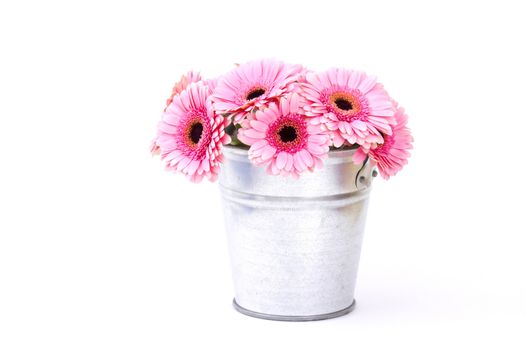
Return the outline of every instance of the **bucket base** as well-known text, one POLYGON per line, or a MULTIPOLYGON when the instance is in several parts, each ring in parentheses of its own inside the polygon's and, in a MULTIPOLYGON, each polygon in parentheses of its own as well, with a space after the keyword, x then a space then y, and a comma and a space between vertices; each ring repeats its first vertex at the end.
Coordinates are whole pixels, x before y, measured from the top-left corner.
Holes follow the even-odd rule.
POLYGON ((347 314, 351 312, 355 307, 356 302, 354 300, 351 305, 341 310, 335 312, 317 315, 297 316, 293 316, 275 315, 262 313, 249 310, 244 308, 238 304, 234 298, 233 301, 233 307, 239 312, 245 315, 252 317, 269 320, 278 321, 299 322, 312 321, 316 321, 334 318, 342 316, 347 314))

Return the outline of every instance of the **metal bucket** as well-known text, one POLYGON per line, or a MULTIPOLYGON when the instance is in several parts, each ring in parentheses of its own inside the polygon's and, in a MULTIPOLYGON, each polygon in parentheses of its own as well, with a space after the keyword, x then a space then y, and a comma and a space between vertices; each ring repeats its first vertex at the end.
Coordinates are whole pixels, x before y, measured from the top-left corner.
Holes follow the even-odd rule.
POLYGON ((247 150, 225 146, 224 152, 225 160, 219 178, 222 196, 235 291, 234 306, 241 313, 259 318, 288 321, 309 321, 338 317, 351 311, 355 305, 354 292, 364 229, 369 195, 374 169, 369 163, 362 167, 352 162, 353 150, 331 151, 323 169, 302 174, 300 179, 267 175, 263 168, 256 167, 249 162, 247 150))

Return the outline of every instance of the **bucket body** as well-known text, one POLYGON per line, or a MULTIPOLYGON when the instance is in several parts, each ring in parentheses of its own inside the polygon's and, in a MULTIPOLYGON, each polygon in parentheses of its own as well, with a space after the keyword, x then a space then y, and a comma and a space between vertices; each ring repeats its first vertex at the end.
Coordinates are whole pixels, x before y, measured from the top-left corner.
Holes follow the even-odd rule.
POLYGON ((373 165, 367 164, 363 167, 352 162, 353 150, 331 151, 322 169, 303 173, 299 179, 268 175, 263 168, 250 164, 247 150, 225 146, 224 152, 225 160, 219 178, 220 183, 235 293, 234 305, 237 310, 247 315, 268 319, 294 321, 316 320, 335 317, 351 312, 354 304, 354 293, 373 172, 373 165))

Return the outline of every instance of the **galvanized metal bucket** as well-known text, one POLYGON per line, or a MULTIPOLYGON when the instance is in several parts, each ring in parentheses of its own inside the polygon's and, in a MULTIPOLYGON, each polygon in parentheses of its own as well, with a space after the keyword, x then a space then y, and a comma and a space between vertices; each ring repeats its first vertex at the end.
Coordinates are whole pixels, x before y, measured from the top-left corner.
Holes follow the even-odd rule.
POLYGON ((370 189, 373 175, 373 165, 367 164, 363 167, 352 162, 353 150, 331 151, 323 169, 302 174, 300 179, 267 175, 263 168, 257 167, 248 161, 248 151, 227 146, 224 150, 225 160, 220 175, 220 182, 235 292, 234 306, 238 311, 247 315, 267 319, 289 321, 305 321, 326 319, 341 316, 351 311, 355 305, 354 294, 370 189))

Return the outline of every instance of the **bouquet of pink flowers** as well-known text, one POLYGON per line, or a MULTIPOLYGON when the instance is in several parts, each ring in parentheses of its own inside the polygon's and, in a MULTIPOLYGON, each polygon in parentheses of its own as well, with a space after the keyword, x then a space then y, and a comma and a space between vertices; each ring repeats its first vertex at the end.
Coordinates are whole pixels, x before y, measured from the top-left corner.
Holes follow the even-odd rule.
POLYGON ((216 180, 223 160, 222 149, 224 145, 247 148, 250 161, 257 166, 265 167, 268 174, 298 177, 306 170, 312 171, 323 166, 323 161, 329 151, 344 148, 357 148, 353 156, 353 162, 360 164, 368 160, 375 162, 381 175, 386 179, 395 174, 407 163, 413 139, 407 125, 407 116, 404 111, 388 94, 376 78, 359 71, 336 68, 321 72, 313 72, 299 65, 294 65, 274 60, 258 60, 239 65, 227 74, 216 79, 203 80, 198 73, 190 72, 182 77, 174 87, 158 126, 157 135, 151 146, 152 153, 159 154, 169 170, 185 174, 191 181, 198 182, 205 177, 212 181, 216 180))

